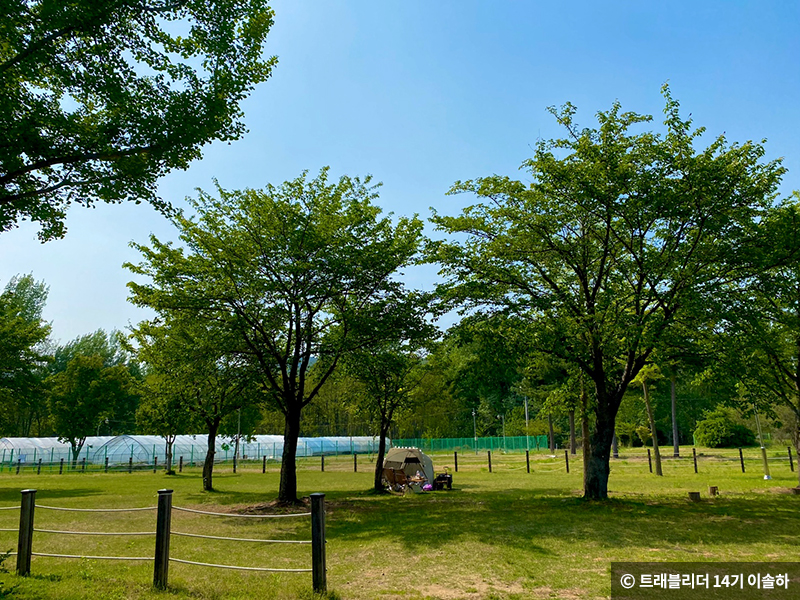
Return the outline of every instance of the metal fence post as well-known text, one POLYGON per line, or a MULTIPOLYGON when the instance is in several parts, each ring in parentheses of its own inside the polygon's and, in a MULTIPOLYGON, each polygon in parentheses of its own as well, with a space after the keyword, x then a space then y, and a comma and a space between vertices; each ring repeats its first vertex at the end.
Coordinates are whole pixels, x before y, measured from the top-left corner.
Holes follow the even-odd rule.
POLYGON ((794 472, 794 467, 792 454, 791 447, 787 447, 787 449, 791 471, 794 472))
POLYGON ((353 455, 354 465, 354 472, 357 472, 357 454, 354 453, 353 455))
POLYGON ((133 457, 132 459, 132 455, 129 459, 128 472, 129 474, 132 473, 133 457))
POLYGON ((737 450, 739 451, 739 455, 742 473, 745 473, 745 466, 743 456, 742 447, 737 450))
POLYGON ((30 571, 32 544, 32 539, 34 528, 34 521, 35 499, 36 489, 27 489, 22 491, 17 557, 17 573, 22 576, 29 575, 30 571))
POLYGON ((693 447, 693 453, 694 471, 696 475, 698 472, 697 457, 696 452, 696 448, 693 447))
POLYGON ((63 474, 64 460, 62 457, 60 460, 59 473, 60 475, 63 474))
POLYGON ((528 450, 526 450, 526 463, 527 473, 530 473, 530 451, 528 450))
POLYGON ((489 450, 488 452, 487 450, 488 464, 488 469, 491 474, 492 470, 491 453, 491 450, 489 450))
POLYGON ((109 459, 106 455, 105 460, 105 467, 104 467, 106 474, 108 471, 109 459))
POLYGON ((155 473, 157 472, 157 468, 158 460, 157 456, 154 453, 153 466, 153 472, 155 473))
POLYGON ((166 589, 168 581, 169 553, 171 518, 172 498, 173 490, 169 489, 158 490, 157 520, 156 531, 154 578, 153 583, 156 588, 161 589, 166 589))
POLYGON ((649 469, 649 472, 652 473, 653 471, 652 464, 651 451, 648 447, 647 452, 649 469))
POLYGON ((454 468, 455 472, 458 472, 458 452, 456 451, 454 451, 454 468))
POLYGON ((38 476, 41 472, 42 460, 42 458, 39 458, 38 461, 37 470, 37 474, 38 476))
POLYGON ((313 591, 316 593, 325 593, 327 590, 326 567, 325 532, 325 494, 321 493, 314 493, 310 495, 312 514, 311 518, 312 530, 312 573, 313 591))
POLYGON ((267 459, 266 455, 264 455, 262 461, 262 474, 266 472, 266 463, 267 459))
POLYGON ((566 450, 564 451, 565 457, 566 472, 568 475, 570 471, 569 464, 569 458, 568 451, 566 450))
POLYGON ((183 456, 180 456, 179 461, 179 473, 181 473, 183 468, 183 456))

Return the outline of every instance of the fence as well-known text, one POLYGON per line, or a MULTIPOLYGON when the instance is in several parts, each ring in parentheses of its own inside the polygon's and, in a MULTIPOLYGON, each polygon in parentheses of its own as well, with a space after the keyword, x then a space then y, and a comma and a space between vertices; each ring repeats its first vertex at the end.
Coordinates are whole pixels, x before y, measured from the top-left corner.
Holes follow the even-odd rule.
MULTIPOLYGON (((61 473, 65 471, 150 469, 165 462, 166 446, 164 439, 157 436, 124 436, 88 437, 77 457, 73 457, 70 446, 53 438, 0 438, 0 472, 9 471, 32 470, 61 473)), ((283 453, 283 436, 260 435, 249 438, 242 438, 237 456, 234 440, 222 436, 217 439, 214 460, 214 464, 228 464, 234 461, 256 463, 264 460, 281 461, 283 453)), ((377 452, 378 438, 363 437, 334 437, 302 438, 298 440, 296 457, 307 457, 370 454, 377 452)), ((181 456, 187 466, 202 466, 206 457, 207 445, 201 435, 190 436, 178 436, 171 451, 176 464, 181 456)))
POLYGON ((392 439, 392 446, 415 447, 427 452, 462 451, 487 451, 524 452, 528 450, 543 450, 548 448, 548 438, 545 434, 537 436, 507 436, 489 437, 469 438, 420 438, 392 439))
MULTIPOLYGON (((24 576, 31 574, 31 556, 59 558, 70 558, 104 560, 154 561, 154 586, 164 590, 168 584, 168 571, 170 562, 193 565, 210 568, 220 568, 247 571, 297 573, 312 573, 312 585, 315 592, 325 592, 327 588, 326 574, 325 529, 325 495, 320 493, 311 494, 311 512, 303 513, 260 515, 243 515, 211 512, 173 506, 172 501, 173 490, 158 490, 158 506, 138 508, 108 509, 69 508, 40 505, 35 503, 36 489, 22 490, 22 500, 20 506, 0 507, 0 510, 20 510, 17 551, 9 554, 17 556, 17 574, 24 576), (175 536, 248 543, 291 544, 310 544, 312 551, 312 568, 280 568, 252 567, 198 562, 170 556, 170 536, 175 536), (254 538, 237 538, 171 531, 171 519, 174 510, 216 517, 255 519, 311 517, 311 540, 277 540, 254 538), (62 535, 155 536, 155 556, 92 556, 33 552, 32 543, 34 532, 62 535), (143 532, 104 532, 66 531, 34 528, 34 517, 36 508, 43 510, 95 513, 108 513, 156 511, 156 530, 143 532)), ((17 531, 13 529, 0 529, 0 531, 17 531)))

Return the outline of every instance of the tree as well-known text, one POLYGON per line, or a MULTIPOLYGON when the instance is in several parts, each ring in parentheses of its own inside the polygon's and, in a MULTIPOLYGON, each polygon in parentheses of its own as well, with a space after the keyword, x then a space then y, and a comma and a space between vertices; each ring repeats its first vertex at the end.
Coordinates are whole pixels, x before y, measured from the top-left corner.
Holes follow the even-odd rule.
POLYGON ((157 430, 167 441, 168 457, 166 462, 171 463, 171 446, 169 439, 196 422, 203 423, 207 432, 207 453, 203 465, 203 490, 213 491, 213 471, 217 436, 223 419, 238 409, 258 401, 260 393, 253 371, 248 365, 224 352, 226 332, 211 323, 196 321, 165 311, 167 317, 164 322, 146 321, 132 329, 132 336, 138 347, 138 357, 147 364, 151 395, 139 414, 140 422, 158 426, 157 430))
POLYGON ((760 268, 756 270, 752 277, 730 288, 720 302, 721 319, 716 323, 719 333, 715 349, 717 358, 715 380, 720 377, 719 370, 725 371, 721 376, 737 383, 747 394, 729 396, 746 413, 752 412, 755 404, 769 413, 772 406, 780 406, 790 410, 794 421, 793 438, 796 450, 800 455, 800 209, 797 204, 800 194, 796 191, 794 196, 765 220, 764 232, 754 260, 758 260, 760 268))
POLYGON ((656 427, 652 403, 651 400, 649 382, 664 378, 657 366, 652 364, 647 364, 641 368, 633 382, 641 384, 643 392, 643 397, 646 409, 648 419, 650 434, 652 441, 654 458, 656 467, 656 476, 663 476, 661 457, 658 439, 658 432, 656 427))
POLYGON ((38 399, 44 394, 45 369, 48 359, 45 346, 51 327, 43 320, 42 313, 47 297, 48 289, 43 282, 36 282, 31 275, 13 277, 0 295, 0 425, 4 435, 20 436, 25 437, 29 435, 34 421, 43 419, 47 415, 38 399))
POLYGON ((97 202, 147 201, 164 210, 168 207, 156 194, 157 179, 175 168, 186 169, 210 140, 234 141, 245 133, 240 105, 255 85, 267 79, 277 59, 262 57, 262 46, 273 21, 266 0, 222 0, 210 3, 203 0, 126 0, 55 2, 44 0, 24 0, 3 3, 0 15, 0 233, 27 219, 40 223, 42 241, 65 235, 64 217, 70 202, 90 206, 97 202))
POLYGON ((268 401, 283 413, 285 420, 279 501, 297 503, 296 452, 302 411, 315 397, 346 354, 404 328, 403 315, 392 310, 404 293, 403 286, 392 278, 397 270, 414 262, 422 239, 422 223, 419 219, 380 217, 380 209, 371 203, 378 196, 369 179, 343 177, 336 183, 328 184, 326 168, 310 182, 305 175, 276 187, 269 184, 264 190, 226 191, 218 187, 219 199, 202 192, 191 204, 197 215, 191 219, 178 214, 172 219, 186 248, 177 248, 151 237, 151 247, 134 245, 145 257, 140 266, 127 265, 133 272, 151 278, 152 284, 129 283, 133 302, 160 312, 173 311, 204 323, 213 323, 226 333, 226 356, 251 364, 258 374, 268 401), (309 380, 309 369, 315 361, 321 362, 313 381, 309 380))
POLYGON ((344 358, 345 371, 363 384, 362 406, 377 428, 379 441, 375 467, 373 488, 375 492, 383 492, 383 462, 386 450, 386 441, 396 413, 408 405, 412 392, 425 376, 422 351, 424 346, 432 342, 438 333, 435 327, 426 319, 433 300, 429 294, 412 294, 392 309, 404 313, 403 320, 408 324, 402 330, 388 333, 395 339, 387 338, 358 350, 353 351, 344 358))
POLYGON ((607 498, 610 453, 616 414, 626 390, 669 329, 731 281, 751 274, 754 266, 746 252, 747 242, 771 207, 775 191, 784 171, 779 161, 763 162, 764 146, 751 142, 729 145, 722 136, 699 152, 693 146, 704 130, 681 118, 678 104, 664 86, 666 133, 632 133, 631 129, 653 118, 621 110, 619 103, 597 115, 599 128, 579 129, 574 120, 575 108, 570 104, 551 111, 566 130, 566 138, 537 143, 534 156, 522 165, 530 171, 530 184, 498 176, 456 183, 451 192, 472 192, 487 201, 468 208, 458 217, 434 215, 433 220, 444 232, 468 234, 466 242, 448 241, 439 243, 437 256, 450 278, 443 290, 470 303, 513 312, 529 320, 534 331, 531 342, 537 349, 560 358, 582 370, 594 386, 594 422, 585 474, 585 498, 607 498))
POLYGON ((69 362, 65 371, 51 377, 50 410, 55 430, 60 440, 69 442, 72 449, 74 467, 87 437, 95 434, 98 427, 105 419, 113 416, 115 405, 126 403, 127 397, 133 395, 135 390, 135 382, 126 367, 119 365, 106 368, 100 355, 78 355, 69 362))

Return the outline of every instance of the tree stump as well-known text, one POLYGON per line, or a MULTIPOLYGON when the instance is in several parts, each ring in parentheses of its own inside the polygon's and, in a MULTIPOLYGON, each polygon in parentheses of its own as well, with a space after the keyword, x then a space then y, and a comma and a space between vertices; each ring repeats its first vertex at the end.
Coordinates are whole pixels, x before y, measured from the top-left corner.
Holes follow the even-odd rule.
POLYGON ((695 502, 699 502, 701 498, 700 493, 701 492, 688 492, 689 498, 691 501, 695 502))
POLYGON ((709 495, 712 497, 717 496, 719 495, 718 486, 709 486, 708 491, 709 495))

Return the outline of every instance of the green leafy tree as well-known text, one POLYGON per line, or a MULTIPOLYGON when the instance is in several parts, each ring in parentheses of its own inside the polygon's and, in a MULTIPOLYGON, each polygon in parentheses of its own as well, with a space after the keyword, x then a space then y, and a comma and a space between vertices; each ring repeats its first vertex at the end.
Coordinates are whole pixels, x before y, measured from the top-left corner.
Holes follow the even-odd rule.
POLYGON ((113 417, 116 406, 127 404, 129 397, 135 395, 136 383, 127 368, 122 365, 106 367, 99 355, 78 355, 69 362, 65 371, 51 377, 50 411, 56 433, 59 439, 70 443, 73 455, 73 467, 77 462, 79 455, 87 437, 95 434, 99 426, 107 419, 113 417))
MULTIPOLYGON (((145 321, 132 329, 132 337, 138 348, 138 357, 147 365, 149 388, 145 403, 138 416, 142 426, 150 426, 167 440, 170 452, 169 439, 198 422, 205 426, 207 434, 207 452, 203 465, 203 490, 213 491, 213 471, 216 448, 216 439, 224 419, 236 411, 249 404, 257 403, 261 395, 252 368, 224 352, 226 332, 213 323, 184 319, 180 313, 168 317, 165 322, 145 321)), ((172 456, 166 461, 171 465, 172 456)))
POLYGON ((88 206, 97 202, 148 201, 163 210, 167 205, 155 195, 158 178, 174 169, 186 169, 191 161, 200 157, 202 147, 213 140, 234 141, 245 133, 240 105, 256 84, 267 79, 277 59, 262 57, 262 48, 274 15, 265 0, 223 0, 210 3, 204 0, 122 0, 57 2, 46 0, 5 1, 0 9, 0 233, 27 219, 41 224, 41 240, 64 236, 65 211, 72 202, 88 206))
POLYGON ((532 323, 531 344, 539 351, 550 353, 582 370, 594 388, 595 417, 584 474, 584 492, 587 499, 606 499, 608 492, 609 462, 616 415, 625 391, 670 329, 730 281, 753 273, 745 242, 771 208, 776 189, 784 170, 777 161, 763 162, 764 146, 751 142, 729 145, 723 136, 699 151, 693 146, 704 130, 681 118, 678 105, 665 86, 665 133, 631 131, 652 118, 621 110, 619 103, 597 115, 598 128, 578 128, 572 104, 551 111, 566 131, 566 138, 537 143, 534 156, 522 165, 530 171, 530 183, 494 176, 455 184, 452 193, 472 192, 484 200, 455 217, 433 215, 439 230, 467 235, 466 241, 440 242, 437 256, 449 278, 444 291, 468 302, 516 313, 532 323))
POLYGON ((296 452, 303 408, 313 401, 342 358, 347 354, 404 327, 402 316, 390 310, 405 291, 393 277, 397 270, 415 261, 422 239, 422 222, 418 219, 380 217, 380 209, 371 203, 378 195, 369 179, 342 177, 336 184, 327 182, 327 167, 312 181, 303 176, 263 190, 227 191, 218 188, 218 199, 203 192, 192 204, 196 217, 177 215, 172 219, 186 248, 177 248, 151 237, 151 247, 135 245, 145 258, 139 266, 127 265, 133 272, 151 279, 151 284, 129 283, 133 302, 162 312, 175 311, 202 322, 212 322, 226 332, 230 343, 224 350, 229 359, 245 361, 256 369, 268 401, 285 415, 284 441, 279 494, 280 502, 297 503, 296 452), (313 362, 321 361, 314 379, 308 377, 313 362))
POLYGON ((755 404, 768 415, 776 405, 792 412, 794 429, 793 438, 797 452, 800 453, 800 210, 797 205, 800 195, 797 191, 794 196, 765 220, 762 242, 754 259, 761 267, 747 280, 729 288, 728 293, 720 300, 722 317, 715 323, 720 333, 714 348, 717 359, 709 370, 714 381, 730 390, 738 385, 747 391, 744 395, 729 391, 728 404, 736 404, 746 413, 752 412, 755 404))
POLYGON ((43 320, 42 313, 46 301, 48 290, 44 283, 35 281, 31 275, 13 277, 0 295, 0 425, 3 435, 29 437, 34 422, 47 418, 46 404, 39 400, 45 393, 44 380, 46 376, 45 368, 48 361, 46 342, 50 332, 50 325, 43 320))

